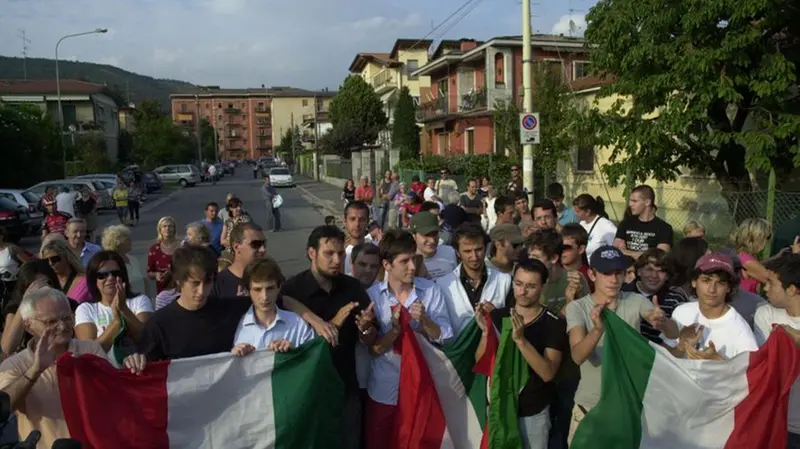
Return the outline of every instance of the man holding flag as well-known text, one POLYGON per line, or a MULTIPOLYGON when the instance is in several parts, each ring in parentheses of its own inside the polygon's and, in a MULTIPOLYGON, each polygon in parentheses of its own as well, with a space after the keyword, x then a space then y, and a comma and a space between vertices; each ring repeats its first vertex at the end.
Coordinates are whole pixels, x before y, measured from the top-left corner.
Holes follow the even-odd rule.
POLYGON ((489 312, 491 326, 485 319, 486 306, 480 303, 476 309, 476 321, 482 332, 480 343, 476 352, 479 367, 485 366, 487 359, 494 365, 489 371, 491 385, 488 427, 482 447, 503 448, 546 449, 548 445, 550 422, 549 406, 553 398, 554 388, 553 381, 567 347, 566 326, 564 321, 544 307, 540 301, 541 295, 548 278, 548 269, 540 260, 526 259, 515 266, 513 283, 514 305, 489 312), (500 333, 499 348, 497 342, 496 332, 500 333), (489 344, 489 339, 496 340, 489 344))

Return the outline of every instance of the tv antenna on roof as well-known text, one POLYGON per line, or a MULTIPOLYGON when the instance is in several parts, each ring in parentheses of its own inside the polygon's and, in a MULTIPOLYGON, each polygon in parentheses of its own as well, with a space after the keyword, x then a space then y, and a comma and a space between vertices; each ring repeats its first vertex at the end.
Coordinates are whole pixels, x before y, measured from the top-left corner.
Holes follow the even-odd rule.
POLYGON ((19 35, 21 39, 22 43, 22 49, 21 53, 23 58, 23 79, 27 81, 27 57, 28 45, 32 42, 26 38, 26 32, 23 28, 19 30, 19 35))

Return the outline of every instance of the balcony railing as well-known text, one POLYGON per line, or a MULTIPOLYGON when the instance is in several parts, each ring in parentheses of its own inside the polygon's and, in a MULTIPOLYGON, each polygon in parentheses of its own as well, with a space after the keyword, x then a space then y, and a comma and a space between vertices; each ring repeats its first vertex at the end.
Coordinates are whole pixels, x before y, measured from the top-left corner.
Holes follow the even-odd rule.
POLYGON ((385 87, 394 87, 396 84, 392 71, 388 70, 383 70, 372 77, 371 82, 374 89, 379 89, 385 87))
POLYGON ((238 140, 243 138, 243 136, 242 135, 232 134, 228 134, 224 136, 226 137, 225 138, 232 140, 238 140))
POLYGON ((447 97, 441 97, 421 104, 418 110, 417 116, 418 120, 430 119, 447 115, 449 112, 449 103, 447 97))
POLYGON ((255 110, 256 113, 269 113, 271 112, 271 108, 269 107, 256 107, 255 110))
POLYGON ((460 112, 466 112, 484 109, 488 108, 487 99, 487 91, 482 88, 470 92, 462 96, 461 99, 460 112))
POLYGON ((237 114, 241 112, 241 109, 233 107, 229 108, 225 108, 225 113, 232 114, 237 114))

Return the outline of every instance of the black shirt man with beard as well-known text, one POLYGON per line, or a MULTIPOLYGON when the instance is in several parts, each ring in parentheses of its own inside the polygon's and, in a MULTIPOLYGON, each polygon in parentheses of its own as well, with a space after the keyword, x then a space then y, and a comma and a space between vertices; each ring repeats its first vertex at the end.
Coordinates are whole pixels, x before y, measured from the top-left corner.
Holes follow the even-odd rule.
MULTIPOLYGON (((332 226, 319 226, 312 231, 307 242, 307 256, 311 263, 310 269, 302 272, 286 281, 281 288, 281 295, 287 295, 297 299, 323 320, 333 322, 339 329, 338 343, 333 349, 333 362, 345 386, 346 392, 346 399, 342 423, 343 429, 344 447, 356 449, 360 446, 361 426, 361 400, 357 375, 355 355, 356 344, 359 340, 369 346, 373 344, 377 336, 374 313, 370 300, 360 282, 354 278, 343 274, 343 270, 346 256, 344 247, 345 235, 339 228, 332 226)), ((279 298, 277 307, 284 307, 279 298)))

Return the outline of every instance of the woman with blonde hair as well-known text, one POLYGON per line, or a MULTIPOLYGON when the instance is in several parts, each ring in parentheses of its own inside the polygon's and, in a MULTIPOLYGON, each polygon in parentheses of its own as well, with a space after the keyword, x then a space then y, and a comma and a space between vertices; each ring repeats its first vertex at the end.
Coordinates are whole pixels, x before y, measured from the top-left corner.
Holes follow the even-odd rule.
POLYGON ((41 259, 47 261, 56 274, 59 282, 58 288, 66 295, 79 303, 92 299, 86 281, 85 272, 84 268, 79 258, 65 240, 58 239, 50 242, 41 249, 40 254, 41 259))
POLYGON ((132 291, 140 292, 149 298, 155 296, 150 293, 151 290, 146 278, 143 273, 140 262, 134 257, 129 255, 132 248, 132 237, 130 228, 124 225, 114 225, 106 228, 102 235, 101 241, 104 250, 116 252, 120 255, 125 263, 125 267, 128 275, 132 291))
POLYGON ((760 283, 768 281, 768 272, 756 257, 766 248, 772 237, 772 225, 763 218, 747 218, 730 234, 730 242, 740 259, 742 266, 740 289, 756 294, 760 283))
POLYGON ((176 236, 177 224, 174 217, 166 216, 159 219, 157 226, 157 241, 148 249, 147 264, 147 278, 156 281, 156 292, 159 293, 166 287, 167 282, 165 275, 170 269, 172 256, 175 250, 181 245, 176 236))
POLYGON ((201 222, 194 222, 187 225, 186 232, 186 237, 184 241, 184 244, 196 246, 203 246, 215 251, 213 247, 211 247, 211 235, 208 227, 201 222))
POLYGON ((684 225, 683 229, 683 233, 685 238, 705 238, 705 234, 706 234, 704 226, 695 220, 690 220, 684 225))

